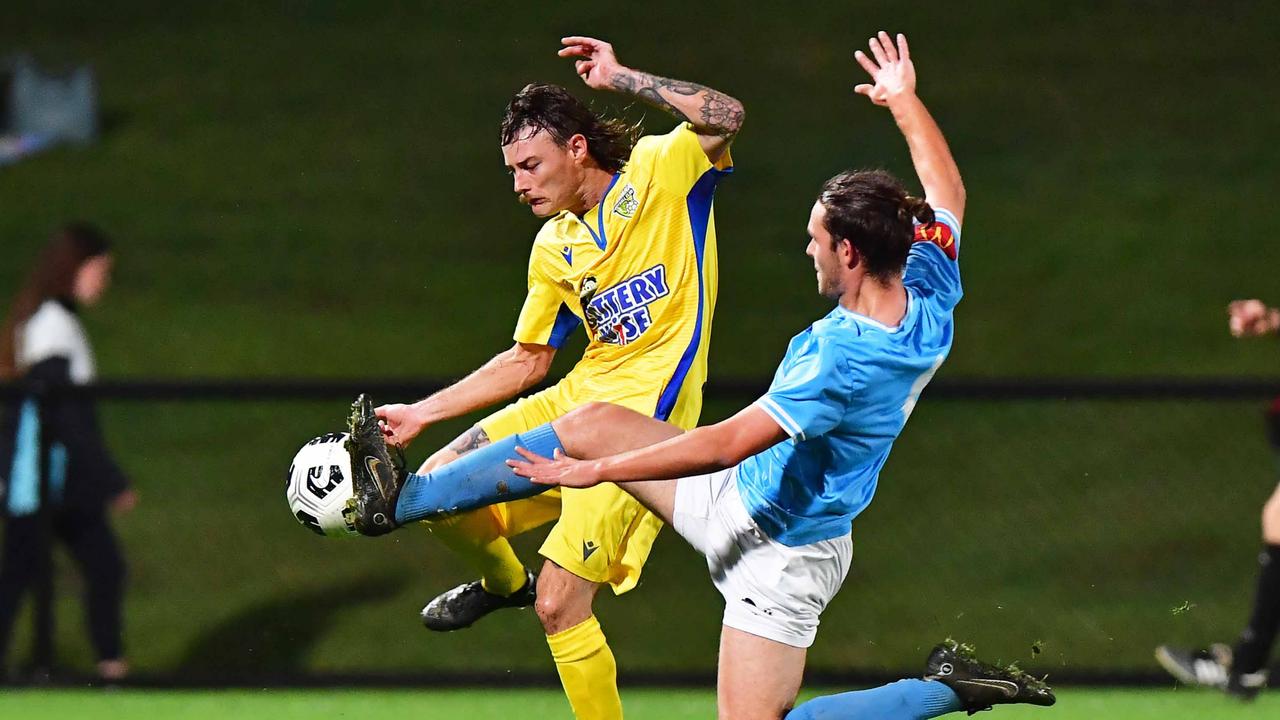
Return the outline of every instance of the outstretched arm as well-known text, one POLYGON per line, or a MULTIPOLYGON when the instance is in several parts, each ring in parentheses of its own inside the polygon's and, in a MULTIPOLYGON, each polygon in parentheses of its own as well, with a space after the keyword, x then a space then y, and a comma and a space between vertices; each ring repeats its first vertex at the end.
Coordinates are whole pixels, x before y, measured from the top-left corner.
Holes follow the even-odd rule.
POLYGON ((516 449, 526 460, 509 462, 515 473, 536 483, 572 487, 590 487, 603 482, 618 482, 671 479, 712 472, 734 466, 743 460, 786 439, 787 435, 774 419, 756 405, 752 405, 726 420, 713 425, 701 427, 644 448, 591 460, 579 460, 558 454, 554 459, 542 458, 522 448, 516 449))
POLYGON ((855 53, 856 60, 869 74, 873 82, 856 85, 855 92, 866 95, 875 104, 889 108, 908 145, 916 173, 923 186, 927 200, 931 206, 949 209, 960 222, 964 219, 965 191, 959 171, 941 131, 923 103, 916 94, 916 75, 905 36, 898 33, 896 46, 886 32, 881 32, 868 42, 874 60, 861 50, 855 53))
POLYGON ((468 376, 431 396, 412 404, 395 404, 378 407, 375 412, 382 421, 382 427, 389 443, 400 446, 406 446, 429 425, 465 414, 514 397, 545 378, 557 350, 552 346, 516 343, 512 348, 496 356, 468 376))
POLYGON ((593 38, 574 36, 561 39, 565 46, 557 53, 562 57, 576 57, 575 70, 588 86, 595 89, 616 91, 634 96, 691 123, 704 152, 712 163, 718 162, 741 127, 745 113, 741 102, 730 96, 700 84, 660 77, 623 66, 617 60, 611 44, 593 38))

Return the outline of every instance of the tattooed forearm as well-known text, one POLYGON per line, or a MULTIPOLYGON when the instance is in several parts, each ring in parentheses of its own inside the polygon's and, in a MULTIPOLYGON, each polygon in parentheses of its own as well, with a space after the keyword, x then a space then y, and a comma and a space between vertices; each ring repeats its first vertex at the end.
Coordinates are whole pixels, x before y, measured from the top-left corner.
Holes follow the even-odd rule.
POLYGON ((486 432, 481 428, 476 426, 457 438, 448 446, 450 450, 459 455, 481 448, 490 444, 490 440, 486 432))
POLYGON ((741 126, 744 115, 743 105, 734 98, 718 91, 696 83, 664 78, 637 71, 618 73, 611 82, 615 90, 638 97, 652 105, 691 122, 697 130, 706 134, 729 136, 736 134, 741 126), (663 95, 663 91, 674 97, 676 104, 663 95), (681 97, 688 97, 695 102, 680 102, 681 97), (696 104, 696 99, 701 99, 700 106, 696 104))

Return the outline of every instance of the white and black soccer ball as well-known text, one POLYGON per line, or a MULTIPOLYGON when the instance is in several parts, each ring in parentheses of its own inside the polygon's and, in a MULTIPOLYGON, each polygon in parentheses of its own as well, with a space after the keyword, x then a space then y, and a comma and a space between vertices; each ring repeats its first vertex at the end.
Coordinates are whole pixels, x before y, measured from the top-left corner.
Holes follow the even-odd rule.
POLYGON ((333 537, 356 535, 355 528, 343 517, 343 510, 348 500, 353 497, 353 489, 350 456, 345 447, 348 433, 328 433, 308 441, 296 454, 289 469, 286 496, 290 509, 299 522, 318 534, 333 537))

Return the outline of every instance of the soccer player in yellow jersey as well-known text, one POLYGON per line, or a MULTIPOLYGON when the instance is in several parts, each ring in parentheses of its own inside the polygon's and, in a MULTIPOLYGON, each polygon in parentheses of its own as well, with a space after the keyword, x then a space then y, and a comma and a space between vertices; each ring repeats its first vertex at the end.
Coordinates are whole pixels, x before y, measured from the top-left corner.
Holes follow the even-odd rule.
MULTIPOLYGON (((620 65, 609 43, 585 37, 567 37, 559 55, 574 58, 576 71, 589 87, 632 95, 669 112, 682 122, 668 133, 634 139, 635 128, 599 117, 560 86, 529 84, 510 102, 501 126, 503 156, 518 198, 546 221, 535 238, 529 264, 528 293, 514 332, 515 345, 449 388, 418 402, 377 407, 388 443, 404 446, 429 425, 512 398, 544 379, 557 348, 582 324, 590 339, 581 361, 559 383, 493 413, 423 464, 420 475, 435 470, 469 451, 540 426, 590 401, 609 401, 689 430, 698 422, 717 287, 717 250, 711 200, 719 179, 733 168, 728 149, 745 115, 740 101, 702 85, 658 77, 620 65)), ((423 611, 424 622, 434 630, 462 629, 497 608, 525 606, 534 602, 569 700, 578 718, 621 718, 614 659, 592 610, 594 595, 606 583, 619 595, 634 587, 662 522, 614 484, 584 490, 563 489, 431 522, 432 532, 479 569, 481 580, 460 586, 434 599, 423 611), (552 521, 556 523, 539 552, 546 559, 535 581, 505 539, 552 521)), ((387 509, 355 518, 358 530, 378 535, 396 528, 394 497, 387 509)), ((356 472, 379 472, 357 459, 356 472)))

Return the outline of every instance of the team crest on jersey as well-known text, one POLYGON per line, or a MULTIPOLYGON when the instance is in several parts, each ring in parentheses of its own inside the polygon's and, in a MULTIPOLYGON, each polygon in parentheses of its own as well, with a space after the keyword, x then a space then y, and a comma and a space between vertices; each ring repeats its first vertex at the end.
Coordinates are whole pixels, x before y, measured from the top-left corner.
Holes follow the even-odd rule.
POLYGON ((628 184, 624 189, 621 195, 613 207, 612 212, 626 219, 631 219, 637 211, 639 203, 636 191, 634 187, 628 184))
POLYGON ((606 289, 601 290, 595 277, 589 276, 583 280, 579 294, 584 316, 593 337, 602 342, 618 345, 630 344, 652 325, 650 306, 657 299, 667 296, 670 292, 664 265, 657 265, 606 289))
POLYGON ((915 230, 914 242, 929 242, 938 246, 952 260, 957 260, 957 249, 951 228, 944 223, 938 222, 918 225, 915 230))

